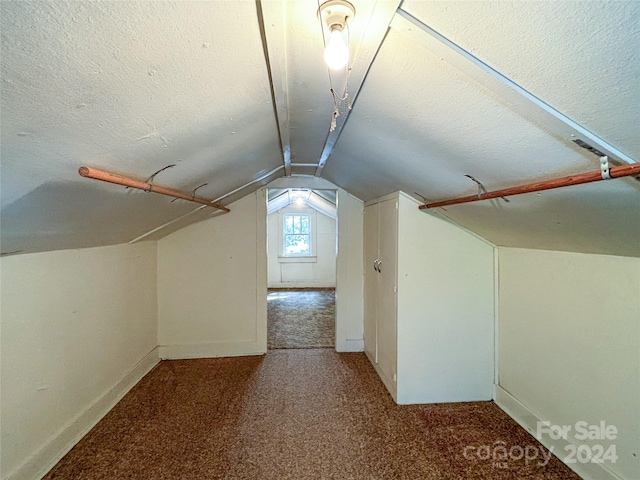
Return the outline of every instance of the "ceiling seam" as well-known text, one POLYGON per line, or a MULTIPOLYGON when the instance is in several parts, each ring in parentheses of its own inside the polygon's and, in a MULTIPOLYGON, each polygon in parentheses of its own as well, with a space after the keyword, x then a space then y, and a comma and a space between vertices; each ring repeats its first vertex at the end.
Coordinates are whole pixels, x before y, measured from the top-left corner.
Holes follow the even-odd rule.
MULTIPOLYGON (((352 98, 352 102, 351 109, 347 111, 343 121, 337 123, 336 128, 332 131, 328 132, 322 152, 318 161, 318 166, 315 173, 316 178, 322 176, 328 159, 331 155, 340 136, 349 118, 351 113, 355 107, 359 94, 362 89, 373 64, 379 53, 389 31, 389 26, 399 8, 401 1, 395 2, 389 17, 389 21, 384 24, 387 26, 382 37, 378 42, 377 46, 368 64, 360 82, 356 86, 355 93, 352 98)), ((385 8, 389 8, 387 5, 385 8)))
MULTIPOLYGON (((184 214, 149 231, 139 236, 128 242, 128 244, 134 244, 155 233, 173 224, 202 210, 208 206, 203 205, 202 206, 184 214)), ((212 202, 216 203, 256 183, 258 183, 273 175, 285 167, 282 165, 275 168, 255 179, 221 196, 213 200, 212 202)), ((216 217, 226 212, 216 212, 209 217, 216 217)))
MULTIPOLYGON (((285 172, 286 177, 291 175, 291 158, 290 135, 288 127, 288 88, 287 83, 288 77, 285 53, 279 56, 283 63, 282 68, 274 69, 271 63, 272 56, 269 53, 269 44, 267 40, 267 33, 265 28, 263 6, 261 0, 256 0, 256 7, 261 39, 269 81, 270 91, 276 123, 285 172), (279 79, 278 86, 282 93, 278 94, 274 79, 274 71, 276 71, 279 79), (279 107, 284 111, 283 115, 279 115, 279 107), (287 116, 286 121, 283 117, 287 116)), ((286 50, 286 43, 284 39, 284 26, 275 27, 277 31, 275 35, 282 37, 278 43, 283 51, 286 50)), ((272 5, 277 3, 283 5, 279 2, 272 2, 272 5)))
POLYGON ((509 100, 519 106, 553 131, 560 134, 565 141, 572 141, 581 137, 586 138, 609 156, 629 164, 637 163, 635 160, 568 117, 506 76, 501 73, 399 7, 396 14, 389 27, 411 38, 416 39, 434 53, 439 52, 443 59, 503 99, 509 100), (469 66, 477 67, 469 70, 469 66), (533 110, 529 109, 530 106, 534 106, 533 110))
POLYGON ((341 135, 343 130, 346 125, 357 102, 359 94, 366 81, 372 66, 388 33, 389 29, 388 28, 378 48, 365 74, 359 89, 357 91, 352 101, 352 106, 345 117, 343 122, 338 124, 334 132, 337 132, 332 136, 333 132, 328 132, 327 139, 316 170, 315 176, 320 177, 322 176, 327 161, 331 155, 341 135))

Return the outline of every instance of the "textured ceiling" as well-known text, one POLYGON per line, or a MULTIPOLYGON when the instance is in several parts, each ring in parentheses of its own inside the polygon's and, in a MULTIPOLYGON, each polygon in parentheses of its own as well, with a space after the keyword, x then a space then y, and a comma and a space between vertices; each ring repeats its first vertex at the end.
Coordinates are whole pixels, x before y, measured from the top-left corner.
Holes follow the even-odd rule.
POLYGON ((640 158, 640 120, 639 116, 640 90, 640 6, 638 1, 572 1, 498 2, 492 1, 468 2, 404 0, 402 8, 415 16, 446 37, 580 124, 605 139, 636 160, 640 158))
POLYGON ((1 2, 2 16, 2 251, 67 248, 126 242, 195 208, 192 204, 81 178, 76 172, 82 164, 144 179, 169 164, 177 165, 159 174, 155 182, 188 191, 208 182, 197 194, 210 199, 218 197, 281 165, 282 161, 255 4, 251 2, 1 2))
MULTIPOLYGON (((489 190, 598 169, 598 157, 572 143, 577 131, 540 110, 543 101, 626 162, 640 160, 640 2, 521 2, 353 1, 357 13, 349 28, 352 63, 348 92, 355 103, 350 113, 343 103, 335 132, 328 131, 333 108, 330 86, 344 94, 345 72, 332 74, 332 85, 322 59, 323 41, 316 0, 164 2, 56 1, 1 1, 1 251, 7 253, 85 247, 157 238, 216 213, 213 209, 79 177, 76 170, 83 164, 144 180, 162 167, 176 164, 155 177, 156 183, 188 192, 203 184, 197 195, 227 204, 284 174, 322 176, 365 201, 398 190, 436 200, 474 193, 476 186, 466 175, 473 175, 489 190), (408 14, 535 96, 534 102, 504 89, 481 68, 431 38, 420 25, 407 22, 408 14)), ((623 179, 494 201, 447 207, 436 212, 499 245, 640 256, 640 181, 623 179)))

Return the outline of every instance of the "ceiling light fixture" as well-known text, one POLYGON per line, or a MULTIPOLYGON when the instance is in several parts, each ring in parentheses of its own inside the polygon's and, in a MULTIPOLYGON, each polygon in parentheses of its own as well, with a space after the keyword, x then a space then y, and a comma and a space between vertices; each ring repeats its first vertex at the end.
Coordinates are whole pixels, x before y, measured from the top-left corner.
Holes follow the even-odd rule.
POLYGON ((320 17, 328 29, 329 35, 329 41, 326 45, 324 57, 326 63, 330 69, 336 70, 347 67, 349 59, 349 49, 348 42, 344 41, 343 33, 348 21, 352 19, 355 15, 355 9, 352 4, 344 0, 330 0, 319 6, 319 13, 320 17))

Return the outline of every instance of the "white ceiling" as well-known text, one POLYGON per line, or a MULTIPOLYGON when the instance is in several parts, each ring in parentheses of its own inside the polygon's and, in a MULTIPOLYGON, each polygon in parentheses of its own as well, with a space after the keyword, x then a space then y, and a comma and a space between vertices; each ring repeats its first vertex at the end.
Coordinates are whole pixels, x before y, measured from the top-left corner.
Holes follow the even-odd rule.
MULTIPOLYGON (((365 201, 398 189, 436 201, 476 192, 476 185, 464 175, 472 175, 490 190, 599 169, 598 157, 571 142, 582 132, 590 142, 623 163, 640 160, 640 1, 520 2, 353 1, 357 13, 349 28, 352 66, 348 90, 355 104, 349 113, 343 105, 335 132, 328 132, 333 108, 327 69, 322 62, 323 42, 317 0, 162 2, 148 0, 123 2, 1 1, 1 249, 4 253, 76 248, 158 238, 217 213, 211 208, 79 177, 77 170, 82 164, 143 180, 167 165, 176 165, 158 174, 155 183, 189 192, 203 184, 197 195, 227 204, 283 175, 320 175, 365 201), (539 99, 531 102, 431 34, 430 28, 539 99), (558 113, 550 116, 540 104, 558 113)), ((628 178, 492 201, 453 206, 435 211, 499 245, 640 256, 640 181, 628 178)), ((341 93, 345 83, 345 73, 333 75, 333 86, 341 93)))

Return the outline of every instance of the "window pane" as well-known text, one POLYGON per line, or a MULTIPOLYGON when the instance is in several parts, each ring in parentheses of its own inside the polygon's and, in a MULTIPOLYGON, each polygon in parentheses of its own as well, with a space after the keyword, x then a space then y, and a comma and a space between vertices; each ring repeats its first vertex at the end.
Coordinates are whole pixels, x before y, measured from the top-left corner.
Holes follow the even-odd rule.
POLYGON ((285 234, 310 234, 310 215, 285 215, 285 234))
POLYGON ((301 235, 295 234, 293 235, 285 235, 285 255, 310 255, 309 235, 301 235))
POLYGON ((284 219, 284 256, 306 256, 311 255, 311 217, 307 214, 285 214, 284 219))

